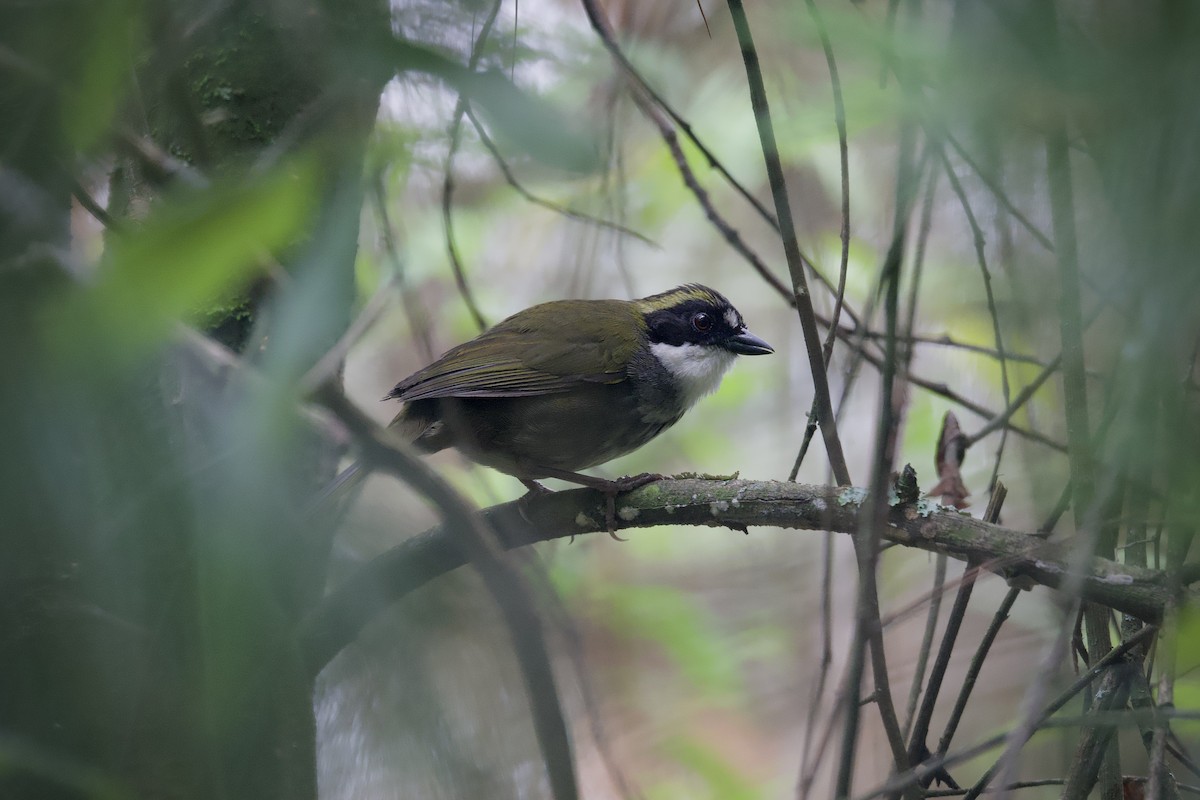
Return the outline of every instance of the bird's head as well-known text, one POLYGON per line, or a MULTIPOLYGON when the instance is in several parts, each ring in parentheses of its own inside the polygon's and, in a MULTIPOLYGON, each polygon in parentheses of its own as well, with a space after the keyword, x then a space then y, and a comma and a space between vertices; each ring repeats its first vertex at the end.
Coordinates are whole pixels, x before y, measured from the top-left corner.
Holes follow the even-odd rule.
POLYGON ((760 355, 774 353, 773 348, 763 340, 749 332, 741 315, 724 296, 712 289, 699 284, 688 284, 665 292, 634 301, 645 322, 647 337, 651 352, 679 384, 683 397, 688 405, 718 387, 722 375, 731 365, 735 355, 760 355))

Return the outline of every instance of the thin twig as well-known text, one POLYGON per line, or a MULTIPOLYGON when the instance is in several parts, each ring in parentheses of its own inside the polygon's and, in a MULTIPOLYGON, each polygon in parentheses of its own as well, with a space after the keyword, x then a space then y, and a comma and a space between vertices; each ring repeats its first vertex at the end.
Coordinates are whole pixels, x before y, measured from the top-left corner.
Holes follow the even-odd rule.
POLYGON ((72 177, 71 182, 72 193, 84 209, 106 229, 112 231, 120 231, 122 227, 121 223, 112 216, 86 189, 78 179, 72 177))
POLYGON ((792 293, 787 287, 743 240, 737 229, 727 222, 717 209, 707 191, 702 187, 688 164, 675 130, 658 109, 645 98, 635 93, 633 97, 635 103, 659 130, 660 135, 670 152, 683 181, 700 205, 709 221, 722 235, 730 246, 745 259, 756 272, 780 295, 794 302, 792 293))
MULTIPOLYGON (((1054 246, 1050 238, 1022 213, 993 178, 989 175, 950 132, 942 130, 938 135, 939 139, 949 144, 960 158, 966 163, 1000 203, 1012 218, 1022 225, 1040 245, 1050 252, 1054 252, 1054 246)), ((929 115, 923 115, 923 119, 929 119, 929 115)))
POLYGON ((813 381, 814 394, 818 401, 818 419, 835 479, 839 485, 849 485, 851 481, 836 425, 817 323, 805 274, 804 265, 792 216, 786 183, 773 128, 764 82, 745 11, 740 0, 729 0, 728 4, 741 50, 761 147, 779 223, 780 231, 813 381))
POLYGON ((841 222, 839 234, 841 246, 837 289, 835 295, 835 304, 823 350, 826 366, 830 360, 843 307, 847 275, 851 234, 851 211, 847 123, 841 84, 835 56, 828 32, 814 0, 806 0, 806 4, 815 26, 825 57, 829 74, 839 146, 839 169, 841 185, 841 205, 840 210, 841 222))
MULTIPOLYGON (((474 298, 466 279, 464 267, 454 237, 452 202, 454 187, 454 160, 462 138, 462 122, 467 106, 467 98, 460 93, 457 99, 448 134, 449 141, 443 180, 442 211, 445 244, 458 292, 480 331, 487 329, 488 325, 474 298)), ((466 69, 467 73, 474 72, 482 56, 484 45, 497 17, 503 0, 495 0, 475 39, 466 69)))
MULTIPOLYGON (((820 626, 821 636, 821 657, 817 668, 818 672, 810 693, 809 711, 806 717, 804 745, 802 749, 800 773, 797 784, 797 799, 802 800, 808 796, 815 773, 812 748, 818 715, 822 706, 827 681, 833 661, 832 626, 833 545, 834 535, 832 531, 826 531, 822 539, 821 554, 820 626)), ((822 748, 830 737, 826 736, 821 738, 822 748)), ((795 480, 794 474, 788 481, 795 480)))
MULTIPOLYGON (((880 410, 872 456, 871 479, 867 500, 868 512, 854 539, 859 581, 859 591, 846 680, 850 692, 854 693, 861 680, 863 648, 869 644, 876 691, 889 704, 886 710, 881 706, 881 714, 897 773, 907 770, 911 760, 891 702, 891 694, 887 679, 876 579, 880 543, 888 506, 887 496, 907 394, 901 386, 902 370, 898 355, 899 301, 901 278, 911 206, 919 180, 914 167, 915 127, 906 123, 901 129, 898 154, 892 238, 880 272, 887 334, 880 386, 880 410)), ((857 743, 858 716, 851 706, 846 706, 835 791, 836 797, 846 797, 850 793, 857 743)))
POLYGON ((633 238, 654 248, 661 249, 660 245, 648 236, 621 224, 591 215, 556 203, 536 195, 520 183, 501 153, 496 143, 489 135, 469 103, 465 107, 465 115, 471 121, 482 143, 489 152, 509 186, 529 202, 570 219, 614 231, 633 238))
MULTIPOLYGON (((814 0, 806 0, 807 7, 815 25, 825 56, 830 77, 839 147, 839 167, 841 182, 841 210, 839 275, 833 314, 827 323, 827 333, 823 348, 823 360, 827 371, 830 363, 844 304, 851 232, 850 225, 850 195, 847 126, 841 84, 836 62, 828 32, 814 0)), ((817 428, 817 400, 814 396, 802 441, 788 479, 795 480, 817 428)))
POLYGON ((695 133, 686 119, 676 112, 633 65, 618 44, 610 22, 597 0, 581 0, 588 19, 604 46, 621 69, 649 99, 652 105, 662 109, 701 153, 711 168, 715 169, 751 206, 773 228, 779 231, 779 222, 761 201, 729 172, 725 166, 695 133))
POLYGON ((946 574, 948 559, 943 555, 939 555, 936 560, 935 571, 926 621, 912 680, 905 716, 904 734, 907 738, 911 733, 917 706, 919 701, 934 637, 938 621, 946 574))
MULTIPOLYGON (((1011 390, 1009 378, 1007 358, 1003 342, 1000 321, 992 285, 991 276, 987 260, 984 234, 978 222, 965 192, 943 148, 938 149, 944 169, 952 189, 959 201, 972 232, 972 237, 977 260, 982 276, 987 306, 992 325, 1001 376, 1002 394, 1006 408, 1012 406, 1011 390)), ((989 493, 996 484, 1008 435, 1008 429, 1002 427, 1000 441, 997 447, 992 474, 988 486, 989 493)))
MULTIPOLYGON (((913 334, 899 336, 899 340, 907 344, 937 346, 961 350, 997 359, 1001 356, 995 348, 961 341, 948 334, 913 334)), ((1005 352, 1005 358, 1011 362, 1029 364, 1044 368, 1050 364, 1039 357, 1025 353, 1005 352)), ((887 335, 881 331, 858 328, 854 329, 842 326, 839 335, 848 337, 856 335, 869 340, 881 340, 887 335)), ((1104 376, 1094 370, 1088 370, 1088 377, 1098 379, 1104 376)))
POLYGON ((382 176, 377 174, 374 182, 372 196, 374 208, 379 220, 379 226, 384 246, 384 253, 392 267, 392 271, 399 285, 401 297, 414 339, 425 363, 431 363, 436 355, 430 333, 428 315, 423 305, 416 301, 405 277, 405 269, 397 246, 382 176))
MULTIPOLYGON (((904 373, 906 377, 911 371, 911 366, 914 353, 913 340, 920 289, 928 241, 932 229, 933 213, 933 206, 937 191, 939 171, 930 170, 921 210, 918 234, 910 280, 906 319, 903 331, 896 331, 897 340, 904 344, 904 373)), ((862 332, 865 339, 866 333, 865 328, 862 332)))
POLYGON ((953 651, 978 575, 978 567, 969 563, 966 573, 972 573, 970 579, 965 573, 950 610, 937 654, 922 696, 921 704, 914 721, 909 738, 907 768, 915 768, 927 759, 927 746, 928 732, 936 703, 953 651))

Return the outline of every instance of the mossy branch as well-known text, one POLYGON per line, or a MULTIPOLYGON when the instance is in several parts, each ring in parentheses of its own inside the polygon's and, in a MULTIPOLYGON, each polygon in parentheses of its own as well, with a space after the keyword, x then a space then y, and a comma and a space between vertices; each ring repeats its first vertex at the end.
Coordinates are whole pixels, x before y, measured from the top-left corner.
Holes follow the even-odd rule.
MULTIPOLYGON (((760 526, 853 534, 858 528, 865 492, 860 489, 770 481, 687 478, 662 480, 617 498, 617 531, 666 525, 725 527, 740 531, 760 526)), ((441 526, 407 540, 372 560, 335 590, 308 620, 301 642, 314 675, 356 637, 359 631, 384 608, 427 582, 467 562, 441 526)), ((891 505, 883 538, 892 542, 983 564, 1007 577, 1055 588, 1066 579, 1071 560, 1069 545, 1049 543, 1033 534, 989 524, 926 499, 891 505)), ((482 511, 506 549, 605 530, 604 495, 586 488, 545 494, 495 506, 482 511)), ((1154 624, 1160 620, 1170 592, 1163 573, 1096 558, 1082 583, 1083 597, 1154 624)))

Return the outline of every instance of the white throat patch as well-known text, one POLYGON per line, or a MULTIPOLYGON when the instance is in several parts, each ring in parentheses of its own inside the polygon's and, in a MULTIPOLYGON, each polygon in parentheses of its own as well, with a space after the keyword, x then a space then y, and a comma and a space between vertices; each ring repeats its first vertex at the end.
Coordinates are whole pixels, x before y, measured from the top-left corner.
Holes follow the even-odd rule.
POLYGON ((717 389, 724 373, 732 364, 736 357, 733 352, 717 346, 704 346, 695 344, 669 345, 662 342, 650 345, 651 352, 677 381, 683 406, 688 409, 699 399, 717 389))

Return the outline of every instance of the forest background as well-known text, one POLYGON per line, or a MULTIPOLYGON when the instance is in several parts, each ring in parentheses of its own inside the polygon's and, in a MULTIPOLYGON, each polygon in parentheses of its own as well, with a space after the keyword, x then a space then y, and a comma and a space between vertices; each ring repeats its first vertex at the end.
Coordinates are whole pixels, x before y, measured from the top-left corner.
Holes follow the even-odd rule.
POLYGON ((1200 513, 1199 245, 1200 231, 1200 10, 1190 3, 986 2, 501 2, 0 0, 0 731, 2 797, 533 797, 710 798, 974 796, 989 786, 1024 797, 1175 797, 1197 791, 1200 624, 1192 611, 1190 545, 1200 513), (395 382, 486 325, 537 302, 565 297, 641 297, 691 280, 717 287, 778 352, 736 364, 719 391, 651 444, 597 472, 689 474, 621 499, 625 544, 580 527, 599 501, 584 489, 540 499, 517 514, 518 482, 445 453, 421 462, 377 432, 397 409, 379 399, 395 382), (360 455, 377 470, 360 500, 330 515, 310 502, 346 460, 360 455))

